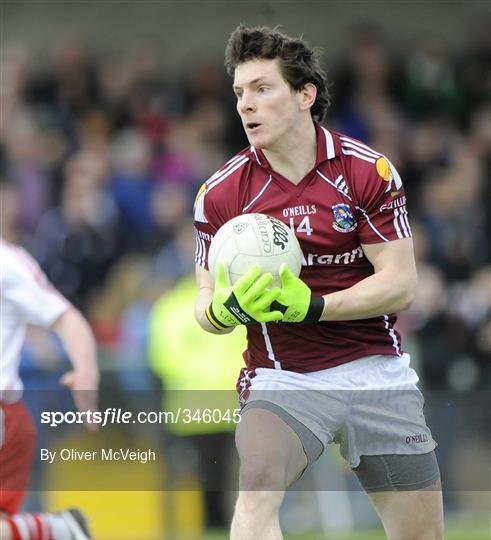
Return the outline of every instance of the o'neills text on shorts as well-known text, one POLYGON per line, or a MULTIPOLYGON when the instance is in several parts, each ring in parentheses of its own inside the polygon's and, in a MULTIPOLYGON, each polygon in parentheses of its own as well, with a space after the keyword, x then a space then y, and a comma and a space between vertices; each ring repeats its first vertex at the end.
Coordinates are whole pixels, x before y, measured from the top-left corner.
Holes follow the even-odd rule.
POLYGON ((416 435, 406 436, 405 441, 407 444, 424 443, 428 442, 429 440, 428 436, 425 434, 420 434, 416 435))

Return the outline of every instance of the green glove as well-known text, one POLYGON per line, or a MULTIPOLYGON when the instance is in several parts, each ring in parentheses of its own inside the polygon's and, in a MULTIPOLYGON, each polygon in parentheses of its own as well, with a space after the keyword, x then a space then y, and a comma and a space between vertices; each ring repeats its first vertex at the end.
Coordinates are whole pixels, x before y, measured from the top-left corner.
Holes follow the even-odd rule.
POLYGON ((260 265, 253 265, 232 287, 226 267, 222 263, 218 264, 213 300, 206 310, 206 315, 210 323, 216 328, 220 330, 237 325, 255 323, 263 323, 281 320, 283 316, 280 311, 270 311, 270 306, 280 294, 280 288, 268 289, 274 279, 270 273, 263 274, 260 265))
POLYGON ((286 264, 283 264, 280 269, 280 277, 282 285, 281 291, 277 301, 276 300, 270 308, 280 310, 283 314, 282 322, 293 323, 305 322, 310 323, 314 323, 319 321, 324 309, 325 301, 322 296, 314 296, 306 283, 294 275, 286 264))

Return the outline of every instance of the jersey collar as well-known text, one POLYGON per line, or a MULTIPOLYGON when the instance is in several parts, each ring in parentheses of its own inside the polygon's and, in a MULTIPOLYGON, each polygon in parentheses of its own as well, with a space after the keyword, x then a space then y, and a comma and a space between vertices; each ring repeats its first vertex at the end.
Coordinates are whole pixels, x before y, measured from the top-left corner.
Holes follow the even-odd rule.
MULTIPOLYGON (((315 121, 314 125, 316 130, 317 144, 316 167, 323 162, 334 158, 341 154, 341 143, 337 134, 323 127, 315 121)), ((250 159, 262 167, 269 169, 269 164, 265 156, 261 150, 256 148, 251 145, 249 148, 249 155, 250 159)))

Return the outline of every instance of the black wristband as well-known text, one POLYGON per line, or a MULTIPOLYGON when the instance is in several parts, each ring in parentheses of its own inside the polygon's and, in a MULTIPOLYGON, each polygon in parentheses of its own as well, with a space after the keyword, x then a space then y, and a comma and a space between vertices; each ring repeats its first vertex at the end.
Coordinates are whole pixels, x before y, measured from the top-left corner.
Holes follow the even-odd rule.
POLYGON ((205 314, 208 320, 212 325, 214 327, 218 330, 222 331, 230 327, 225 325, 222 322, 217 319, 215 313, 214 315, 211 302, 207 308, 206 307, 205 314))
POLYGON ((308 311, 303 322, 310 323, 315 323, 319 321, 321 317, 324 310, 325 304, 325 300, 323 296, 317 296, 311 295, 311 299, 308 311))

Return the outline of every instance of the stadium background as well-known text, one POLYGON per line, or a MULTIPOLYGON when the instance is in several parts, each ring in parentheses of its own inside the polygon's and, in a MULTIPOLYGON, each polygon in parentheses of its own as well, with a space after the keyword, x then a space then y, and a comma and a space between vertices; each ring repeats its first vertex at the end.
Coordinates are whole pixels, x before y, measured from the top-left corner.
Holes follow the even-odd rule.
MULTIPOLYGON (((16 2, 1 2, 1 65, 0 124, 2 173, 2 235, 25 246, 37 258, 53 283, 88 317, 97 336, 105 397, 116 393, 125 406, 135 389, 153 396, 163 374, 150 358, 154 304, 193 270, 192 201, 201 182, 246 143, 235 115, 233 96, 221 62, 227 36, 238 23, 278 25, 324 49, 324 60, 332 86, 333 104, 325 125, 365 141, 390 157, 403 176, 408 197, 419 270, 419 294, 412 308, 401 316, 399 326, 425 388, 426 409, 447 483, 445 502, 450 538, 489 538, 489 473, 490 468, 489 409, 491 337, 490 195, 491 135, 491 14, 488 2, 244 2, 16 2)), ((26 508, 57 509, 72 503, 90 513, 97 538, 158 539, 175 534, 200 539, 206 524, 204 500, 196 470, 189 473, 196 489, 161 491, 166 477, 160 469, 147 469, 149 490, 132 491, 132 471, 122 473, 129 490, 61 491, 56 471, 45 472, 37 466, 26 508)), ((320 465, 338 485, 334 496, 320 489, 289 494, 281 518, 292 537, 365 538, 378 524, 363 495, 355 488, 341 462, 330 452, 320 465)), ((33 330, 24 349, 22 368, 32 408, 36 409, 37 390, 51 388, 67 363, 53 339, 33 330)), ((65 445, 74 432, 68 431, 52 444, 65 445)), ((177 454, 168 451, 167 464, 172 467, 177 454)), ((161 404, 149 398, 148 407, 161 404)))

